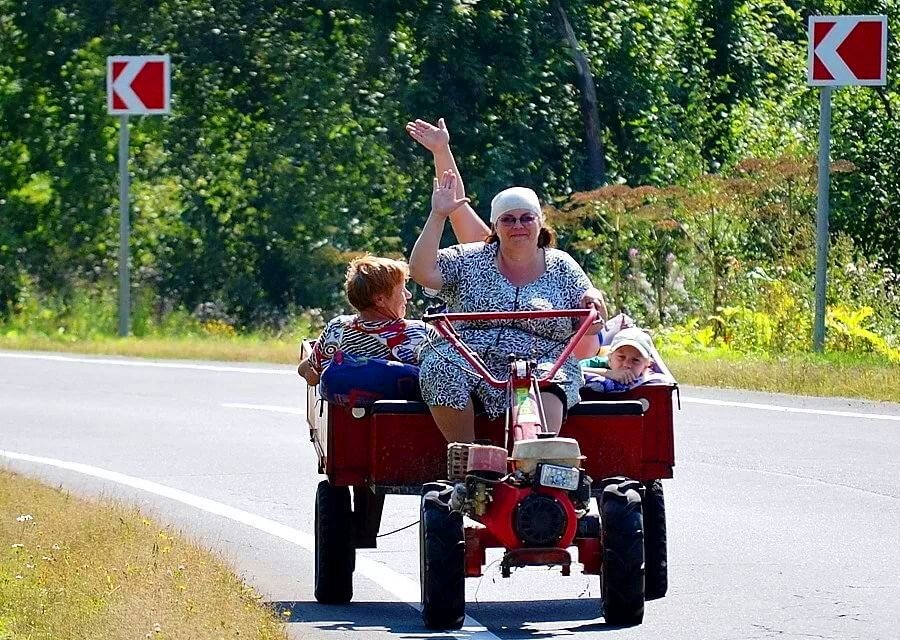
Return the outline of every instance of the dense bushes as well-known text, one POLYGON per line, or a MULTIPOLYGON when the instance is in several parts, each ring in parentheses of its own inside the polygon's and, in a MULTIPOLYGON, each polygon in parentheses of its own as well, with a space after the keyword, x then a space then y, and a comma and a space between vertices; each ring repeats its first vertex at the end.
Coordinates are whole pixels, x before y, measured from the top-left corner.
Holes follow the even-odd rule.
MULTIPOLYGON (((809 13, 887 13, 894 32, 900 16, 884 2, 748 0, 708 3, 673 0, 617 0, 601 3, 573 0, 495 0, 278 3, 246 0, 62 1, 52 3, 0 0, 0 314, 8 318, 39 299, 66 306, 77 296, 110 299, 115 284, 117 237, 116 120, 105 113, 104 79, 106 55, 165 52, 173 56, 173 115, 132 119, 133 222, 132 249, 138 332, 144 310, 157 322, 173 310, 190 312, 212 303, 234 327, 282 326, 302 309, 341 307, 340 279, 348 257, 362 251, 400 255, 408 252, 427 213, 430 161, 402 132, 407 118, 447 116, 468 190, 480 211, 499 188, 515 183, 532 186, 562 211, 563 239, 622 304, 656 324, 714 317, 720 339, 729 307, 759 312, 783 294, 794 301, 799 316, 809 303, 811 201, 808 163, 794 160, 812 155, 817 125, 816 93, 805 86, 806 20, 809 13), (599 177, 588 170, 582 103, 569 44, 560 36, 559 9, 566 15, 594 76, 608 192, 589 196, 599 177), (569 212, 580 200, 614 198, 594 217, 569 212), (786 165, 774 168, 770 159, 784 156, 786 165)), ((900 184, 894 169, 900 141, 900 100, 894 79, 888 88, 836 91, 833 157, 849 160, 858 170, 834 175, 833 213, 835 237, 832 302, 870 300, 860 296, 859 271, 900 267, 895 221, 900 213, 900 184)), ((896 320, 873 293, 871 327, 896 335, 896 320)), ((898 68, 900 48, 891 46, 889 68, 898 68)))
MULTIPOLYGON (((726 173, 667 188, 613 186, 575 194, 566 202, 547 211, 570 250, 597 275, 597 282, 609 293, 615 310, 628 312, 646 326, 667 326, 671 344, 684 348, 724 345, 741 352, 789 352, 811 349, 815 270, 815 167, 810 160, 783 157, 770 160, 746 160, 726 173)), ((894 359, 900 353, 890 345, 900 333, 900 306, 897 273, 877 260, 863 258, 848 234, 836 232, 830 250, 827 324, 830 348, 845 351, 874 351, 894 359)), ((832 164, 834 176, 850 174, 858 170, 846 161, 832 164)))

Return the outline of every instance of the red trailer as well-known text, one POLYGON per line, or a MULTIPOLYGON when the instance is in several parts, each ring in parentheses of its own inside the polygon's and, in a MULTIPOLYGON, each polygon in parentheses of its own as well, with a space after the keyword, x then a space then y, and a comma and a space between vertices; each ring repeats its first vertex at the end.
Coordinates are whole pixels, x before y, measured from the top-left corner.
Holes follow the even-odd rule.
MULTIPOLYGON (((672 381, 643 385, 624 393, 602 394, 583 389, 581 402, 570 410, 559 434, 526 433, 524 438, 509 435, 522 420, 476 416, 476 436, 485 444, 462 447, 462 462, 496 454, 498 445, 506 448, 510 468, 493 474, 471 469, 453 469, 454 458, 424 403, 399 400, 381 400, 363 409, 325 403, 314 386, 308 389, 308 424, 323 480, 318 486, 316 501, 315 591, 318 602, 343 604, 351 600, 355 548, 375 548, 385 494, 423 494, 420 524, 423 608, 426 627, 459 628, 464 617, 464 577, 481 576, 487 547, 505 548, 501 569, 506 577, 515 566, 556 565, 568 576, 574 548, 584 573, 601 575, 602 612, 610 624, 638 624, 643 620, 644 600, 662 597, 667 590, 665 509, 661 480, 674 476, 673 395, 678 386, 672 381), (543 447, 551 441, 581 449, 577 460, 521 460, 525 448, 543 447), (479 522, 476 526, 463 526, 462 514, 479 522), (588 508, 592 497, 597 499, 599 514, 588 508)), ((447 337, 450 320, 473 319, 473 314, 443 314, 432 319, 447 337)), ((536 392, 535 375, 530 372, 518 382, 536 392)), ((587 316, 588 311, 580 310, 560 313, 587 316)), ((311 346, 304 343, 304 358, 311 346)))

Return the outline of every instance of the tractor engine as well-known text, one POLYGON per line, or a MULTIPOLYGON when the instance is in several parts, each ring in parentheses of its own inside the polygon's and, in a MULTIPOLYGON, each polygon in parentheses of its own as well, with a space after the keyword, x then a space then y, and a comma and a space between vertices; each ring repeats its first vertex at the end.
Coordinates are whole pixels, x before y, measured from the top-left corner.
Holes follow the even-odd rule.
POLYGON ((506 474, 506 451, 499 447, 471 445, 468 452, 465 487, 460 486, 469 516, 486 526, 493 537, 508 549, 566 547, 571 545, 579 527, 579 519, 586 510, 590 497, 590 480, 580 467, 583 459, 577 441, 566 438, 549 437, 516 441, 509 461, 513 470, 506 474))
POLYGON ((563 538, 568 525, 569 515, 561 502, 557 498, 537 493, 527 494, 518 504, 513 515, 513 527, 522 543, 525 547, 553 547, 563 538))

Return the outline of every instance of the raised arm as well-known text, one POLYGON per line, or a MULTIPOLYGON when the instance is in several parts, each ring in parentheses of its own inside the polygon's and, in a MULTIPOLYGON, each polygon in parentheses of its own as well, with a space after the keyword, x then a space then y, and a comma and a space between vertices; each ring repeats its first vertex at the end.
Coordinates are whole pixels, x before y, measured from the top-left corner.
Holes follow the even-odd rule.
MULTIPOLYGON (((420 119, 407 123, 406 130, 412 138, 432 153, 434 161, 436 178, 440 179, 447 170, 451 171, 457 176, 456 196, 459 200, 465 198, 465 188, 449 143, 450 137, 444 119, 440 118, 436 126, 420 119)), ((482 241, 490 232, 489 228, 468 203, 460 207, 449 216, 451 226, 458 241, 462 243, 482 241)))
POLYGON ((457 182, 455 173, 451 170, 446 170, 439 179, 435 178, 432 199, 432 208, 425 225, 411 252, 409 263, 410 277, 423 287, 440 290, 443 286, 443 278, 437 266, 437 255, 445 222, 456 210, 468 203, 468 199, 457 197, 457 182))

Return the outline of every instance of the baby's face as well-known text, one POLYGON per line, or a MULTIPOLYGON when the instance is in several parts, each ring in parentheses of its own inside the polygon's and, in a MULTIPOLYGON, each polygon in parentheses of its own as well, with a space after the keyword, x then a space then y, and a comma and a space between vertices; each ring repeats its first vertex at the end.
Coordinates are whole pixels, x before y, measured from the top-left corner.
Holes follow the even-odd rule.
POLYGON ((641 375, 646 370, 650 363, 650 359, 645 357, 634 347, 630 345, 623 345, 609 355, 609 368, 612 370, 630 370, 636 377, 641 375))

